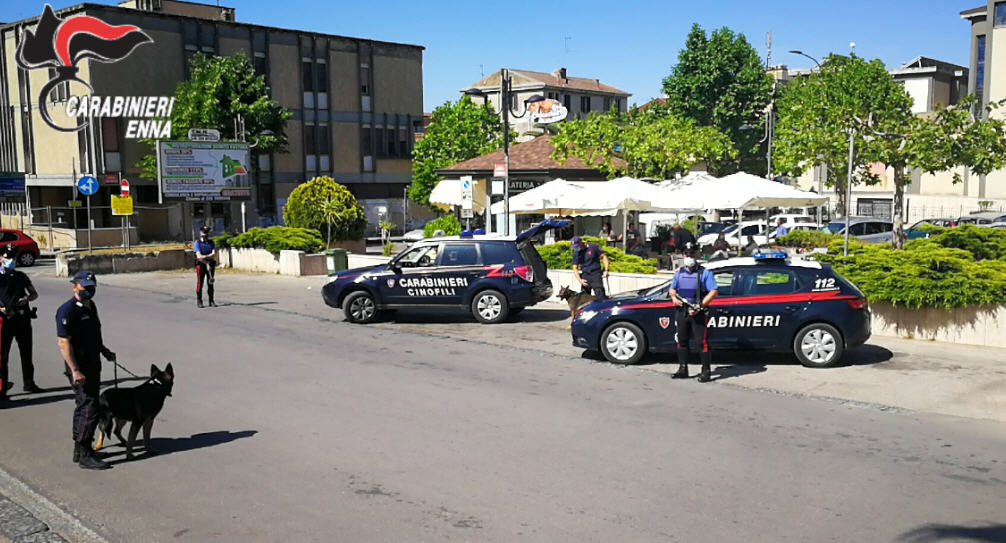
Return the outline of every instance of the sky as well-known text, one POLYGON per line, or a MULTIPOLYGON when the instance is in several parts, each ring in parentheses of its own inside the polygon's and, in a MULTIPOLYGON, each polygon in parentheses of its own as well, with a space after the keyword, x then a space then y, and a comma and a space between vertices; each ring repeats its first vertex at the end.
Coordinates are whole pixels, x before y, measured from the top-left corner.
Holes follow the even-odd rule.
MULTIPOLYGON (((710 31, 724 26, 744 35, 765 59, 767 32, 772 34, 771 63, 807 68, 814 63, 786 51, 798 49, 820 60, 830 53, 847 54, 853 41, 857 55, 870 59, 879 58, 892 69, 920 55, 968 66, 970 26, 958 13, 984 4, 984 0, 821 0, 617 1, 577 0, 481 2, 434 0, 389 1, 293 0, 222 0, 219 4, 236 8, 236 19, 242 22, 424 46, 424 107, 427 112, 448 100, 457 100, 460 90, 470 86, 486 74, 504 67, 549 72, 565 66, 570 76, 589 77, 633 94, 628 101, 641 104, 661 94, 661 80, 669 74, 693 22, 710 31)), ((0 21, 8 22, 39 15, 45 2, 30 0, 0 0, 0 21)), ((58 10, 80 1, 54 0, 49 3, 58 10)), ((100 0, 93 3, 116 3, 100 0)))

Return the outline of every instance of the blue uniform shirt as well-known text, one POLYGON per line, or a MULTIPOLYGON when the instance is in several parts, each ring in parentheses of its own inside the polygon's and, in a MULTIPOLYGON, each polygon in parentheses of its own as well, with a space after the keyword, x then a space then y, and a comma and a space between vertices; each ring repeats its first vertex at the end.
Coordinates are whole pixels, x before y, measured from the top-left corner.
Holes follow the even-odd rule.
POLYGON ((702 290, 706 293, 718 289, 712 272, 702 268, 700 274, 689 272, 686 268, 682 267, 677 270, 672 279, 670 287, 676 291, 680 297, 693 304, 698 304, 702 302, 698 297, 698 285, 701 280, 702 290))
POLYGON ((208 255, 215 250, 215 244, 212 240, 202 241, 197 239, 194 243, 194 251, 198 254, 204 255, 208 255))
POLYGON ((57 336, 61 338, 68 338, 76 360, 82 372, 100 371, 100 362, 99 355, 103 346, 101 334, 101 326, 96 305, 91 300, 90 307, 73 297, 59 307, 56 314, 56 326, 57 336))
POLYGON ((777 238, 788 234, 788 229, 787 227, 783 225, 779 225, 776 230, 775 234, 777 238))
POLYGON ((597 244, 589 243, 585 247, 577 249, 574 251, 572 264, 579 267, 581 274, 589 274, 600 273, 602 269, 600 257, 601 259, 602 250, 597 244))

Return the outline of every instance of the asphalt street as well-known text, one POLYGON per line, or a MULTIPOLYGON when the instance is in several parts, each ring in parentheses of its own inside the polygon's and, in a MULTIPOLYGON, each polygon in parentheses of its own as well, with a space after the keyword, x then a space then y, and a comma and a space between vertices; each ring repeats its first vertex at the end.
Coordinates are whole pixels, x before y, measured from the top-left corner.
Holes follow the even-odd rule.
MULTIPOLYGON (((276 291, 242 292, 240 304, 221 294, 222 307, 198 310, 189 291, 166 294, 101 284, 97 296, 107 343, 130 370, 144 375, 151 364, 174 363, 177 384, 152 432, 162 455, 126 462, 117 454, 113 470, 89 473, 71 464, 70 417, 73 402, 62 376, 52 320, 56 307, 70 295, 67 282, 32 270, 41 296, 35 332, 37 381, 52 392, 38 396, 17 396, 0 415, 0 466, 113 541, 874 541, 1006 541, 1006 434, 999 422, 894 410, 711 384, 673 381, 660 374, 530 349, 421 334, 389 325, 366 327, 277 309, 276 291)), ((15 362, 10 377, 20 385, 20 369, 15 362)))

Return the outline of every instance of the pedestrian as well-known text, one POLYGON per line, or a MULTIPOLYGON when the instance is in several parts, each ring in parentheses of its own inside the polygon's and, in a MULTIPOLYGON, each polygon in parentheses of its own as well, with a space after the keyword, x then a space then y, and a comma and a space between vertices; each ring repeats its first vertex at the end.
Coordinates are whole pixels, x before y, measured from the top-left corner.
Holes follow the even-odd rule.
POLYGON ((573 254, 572 268, 574 276, 581 285, 584 292, 591 292, 596 300, 602 300, 607 298, 602 278, 607 278, 609 274, 609 261, 607 256, 597 244, 584 242, 580 236, 574 236, 572 240, 573 254))
POLYGON ((780 218, 777 221, 777 227, 775 233, 775 239, 779 240, 778 239, 783 236, 788 234, 789 229, 785 225, 784 220, 780 218))
POLYGON ((36 311, 29 306, 29 302, 34 301, 38 296, 29 277, 22 272, 15 269, 17 252, 16 247, 12 244, 7 244, 0 255, 0 399, 5 399, 8 392, 14 384, 9 379, 10 352, 13 341, 17 341, 21 362, 23 384, 23 391, 31 393, 45 392, 34 382, 33 349, 33 335, 31 321, 36 315, 36 311))
POLYGON ((713 252, 709 259, 711 261, 725 259, 729 257, 729 245, 725 238, 725 234, 721 232, 717 234, 717 238, 712 245, 713 252))
POLYGON ((202 290, 204 279, 207 284, 208 302, 210 307, 216 307, 214 299, 214 283, 216 262, 215 243, 208 237, 211 231, 209 227, 205 225, 200 228, 200 235, 199 239, 195 241, 193 245, 196 261, 196 269, 197 283, 196 287, 197 307, 204 308, 202 290))
POLYGON ((616 243, 619 239, 619 237, 612 229, 610 222, 605 222, 598 236, 610 244, 616 243))
POLYGON ((56 315, 56 328, 59 348, 65 363, 65 372, 74 391, 75 405, 72 424, 74 445, 73 461, 84 469, 106 469, 111 467, 98 457, 91 446, 97 424, 97 415, 100 386, 101 356, 112 363, 116 362, 116 355, 104 345, 97 308, 93 300, 97 285, 95 275, 89 271, 79 271, 71 280, 74 296, 58 308, 56 315))
POLYGON ((627 230, 625 234, 626 246, 626 253, 631 255, 642 256, 644 252, 643 247, 642 235, 637 231, 634 223, 628 223, 627 230))
POLYGON ((759 247, 757 243, 751 235, 748 235, 747 237, 745 246, 741 249, 741 255, 748 257, 753 256, 754 253, 759 247))
POLYGON ((695 246, 691 245, 686 248, 683 266, 676 271, 670 286, 669 293, 676 306, 676 313, 675 317, 677 356, 679 367, 671 378, 680 379, 689 378, 688 363, 690 344, 692 340, 700 341, 700 352, 701 370, 697 380, 703 383, 711 381, 711 354, 708 347, 707 335, 708 305, 719 294, 713 273, 699 265, 694 256, 695 246))
POLYGON ((692 232, 680 225, 680 223, 675 223, 672 228, 672 238, 675 251, 680 254, 684 254, 689 243, 693 245, 697 245, 696 239, 692 232))

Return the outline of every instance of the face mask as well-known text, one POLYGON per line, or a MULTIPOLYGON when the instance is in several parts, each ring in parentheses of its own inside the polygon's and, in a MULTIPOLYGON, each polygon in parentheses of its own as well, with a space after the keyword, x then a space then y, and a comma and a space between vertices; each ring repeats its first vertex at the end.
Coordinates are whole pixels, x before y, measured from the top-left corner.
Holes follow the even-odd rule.
POLYGON ((12 259, 8 259, 4 258, 2 262, 3 267, 9 270, 10 270, 14 269, 16 265, 16 261, 12 259))
POLYGON ((692 271, 694 270, 697 264, 694 258, 690 257, 685 257, 684 260, 684 267, 692 271))
POLYGON ((79 291, 78 295, 79 299, 83 300, 87 300, 91 299, 94 295, 96 290, 96 286, 89 286, 80 291, 79 291))

